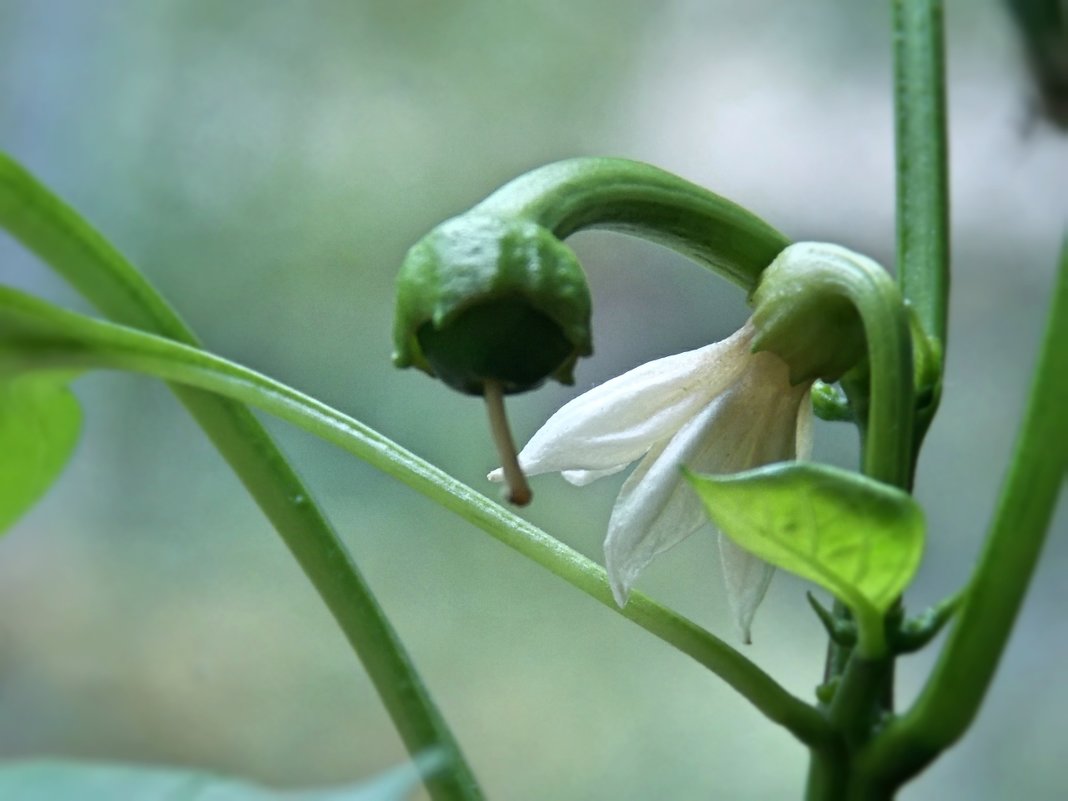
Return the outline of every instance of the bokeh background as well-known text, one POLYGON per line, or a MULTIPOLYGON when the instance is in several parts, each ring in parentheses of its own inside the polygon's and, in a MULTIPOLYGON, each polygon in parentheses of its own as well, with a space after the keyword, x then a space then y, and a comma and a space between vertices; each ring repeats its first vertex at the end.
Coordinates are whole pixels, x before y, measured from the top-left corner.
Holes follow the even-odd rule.
MULTIPOLYGON (((152 278, 214 350, 292 384, 356 416, 492 496, 483 474, 494 464, 480 404, 389 364, 392 278, 407 247, 435 223, 469 206, 510 177, 547 161, 583 154, 621 155, 656 163, 743 203, 797 239, 830 239, 893 263, 893 183, 888 4, 824 0, 733 3, 720 0, 516 0, 317 0, 0 0, 0 143, 79 209, 152 278)), ((57 487, 0 542, 0 756, 54 755, 191 765, 290 787, 358 779, 404 760, 404 752, 368 681, 304 577, 234 478, 164 387, 144 378, 102 373, 77 382, 88 419, 76 457, 57 487)), ((696 664, 400 485, 312 438, 268 420, 363 566, 493 799, 796 799, 806 766, 804 751, 696 664)), ((920 465, 917 493, 929 511, 930 546, 910 603, 919 608, 961 585, 978 550, 1024 397, 1068 209, 1068 141, 1036 119, 1017 40, 998 2, 948 2, 955 275, 946 396, 920 465)), ((975 729, 901 798, 1062 798, 1068 784, 1065 588, 1068 523, 1062 510, 1001 671, 975 729)), ((726 336, 746 318, 744 300, 726 284, 671 253, 617 235, 588 233, 571 241, 587 266, 595 300, 595 356, 579 366, 576 388, 548 387, 510 404, 517 435, 524 440, 568 397, 640 362, 726 336)), ((779 576, 758 618, 749 654, 795 691, 809 696, 821 673, 820 629, 803 601, 804 584, 779 576)), ((695 537, 655 563, 640 586, 722 635, 731 637, 711 537, 695 537)), ((580 491, 548 476, 538 479, 530 519, 595 559, 619 478, 580 491)), ((86 306, 8 238, 0 238, 1 280, 83 310, 86 306)), ((817 458, 852 467, 857 439, 846 426, 818 428, 817 458)), ((902 662, 902 698, 911 697, 931 660, 929 653, 902 662)))

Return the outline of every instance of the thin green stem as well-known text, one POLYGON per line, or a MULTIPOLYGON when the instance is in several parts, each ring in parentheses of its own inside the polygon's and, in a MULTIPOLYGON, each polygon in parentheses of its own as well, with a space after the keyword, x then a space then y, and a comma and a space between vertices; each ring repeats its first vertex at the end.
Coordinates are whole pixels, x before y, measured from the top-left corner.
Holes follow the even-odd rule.
POLYGON ((1009 637, 1036 566, 1068 467, 1068 378, 1068 245, 1065 241, 1044 340, 1032 384, 1030 398, 984 551, 975 569, 959 615, 933 673, 913 707, 872 743, 864 764, 866 772, 902 783, 921 770, 967 731, 979 709, 1009 637))
POLYGON ((785 236, 739 205, 674 175, 647 164, 616 158, 579 158, 547 165, 512 180, 467 213, 473 215, 528 219, 552 231, 561 240, 582 229, 597 228, 635 235, 669 247, 708 267, 749 291, 753 291, 762 271, 789 242, 785 236))
MULTIPOLYGON (((366 669, 409 752, 415 755, 431 749, 444 753, 451 767, 426 779, 432 797, 441 801, 473 801, 482 797, 476 781, 452 733, 435 706, 415 668, 353 560, 307 488, 257 419, 242 404, 180 384, 171 388, 207 434, 267 516, 325 602, 366 669)), ((81 217, 7 156, 0 152, 0 224, 56 271, 112 319, 194 345, 198 340, 148 281, 81 217)))
MULTIPOLYGON (((829 640, 825 659, 824 674, 824 682, 829 682, 838 678, 843 674, 855 649, 855 642, 849 643, 840 643, 831 638, 829 640)), ((832 624, 840 627, 844 627, 855 623, 851 613, 846 605, 836 598, 832 607, 831 618, 832 624)))
POLYGON ((939 353, 944 353, 949 282, 949 203, 945 87, 941 0, 893 0, 897 192, 898 276, 905 299, 916 312, 925 334, 936 343, 939 353))
POLYGON ((7 369, 102 367, 142 372, 167 381, 185 383, 264 410, 350 452, 456 514, 709 668, 743 695, 770 719, 786 728, 807 744, 819 744, 827 734, 826 722, 814 708, 791 695, 756 665, 717 637, 636 592, 622 610, 616 605, 603 568, 360 422, 293 389, 247 369, 200 350, 133 330, 66 312, 12 290, 0 290, 0 331, 13 346, 6 350, 7 369))

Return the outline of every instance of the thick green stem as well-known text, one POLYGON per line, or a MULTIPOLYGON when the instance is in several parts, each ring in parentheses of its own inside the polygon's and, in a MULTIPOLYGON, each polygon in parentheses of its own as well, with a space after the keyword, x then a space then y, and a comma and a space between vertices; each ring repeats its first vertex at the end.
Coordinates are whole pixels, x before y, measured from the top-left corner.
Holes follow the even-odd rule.
POLYGON ((848 766, 849 762, 848 754, 842 745, 817 749, 812 749, 804 797, 806 801, 846 801, 849 782, 848 766))
MULTIPOLYGON (((414 755, 432 749, 443 751, 452 769, 439 772, 425 782, 434 799, 465 801, 481 798, 481 792, 449 728, 440 715, 409 658, 353 560, 307 488, 256 418, 242 404, 180 384, 171 388, 207 434, 267 516, 329 608, 366 669, 409 751, 414 755)), ((110 318, 195 346, 197 339, 148 281, 84 220, 13 161, 0 152, 0 225, 45 261, 110 318)))
POLYGON ((616 605, 603 568, 537 528, 359 422, 291 388, 211 354, 137 331, 63 311, 17 292, 0 288, 0 332, 15 346, 7 351, 7 369, 40 369, 48 367, 104 367, 142 372, 168 381, 185 383, 262 409, 352 453, 438 503, 693 658, 728 682, 770 719, 790 730, 805 744, 823 743, 827 735, 826 722, 814 708, 793 696, 739 652, 690 621, 635 592, 622 610, 616 605))
POLYGON ((917 314, 924 333, 936 343, 939 353, 944 353, 949 282, 949 205, 944 66, 941 0, 893 0, 897 191, 898 276, 904 297, 917 314))
POLYGON ((854 750, 868 739, 883 710, 882 701, 887 682, 892 676, 892 658, 885 656, 870 660, 856 652, 849 661, 829 714, 831 723, 843 738, 847 746, 854 750))
POLYGON ((631 234, 667 246, 716 271, 750 292, 755 288, 762 271, 790 241, 754 214, 726 199, 674 175, 647 164, 615 158, 578 158, 544 166, 511 181, 471 210, 469 214, 525 219, 538 223, 562 239, 582 229, 597 228, 631 234))
POLYGON ((997 667, 1033 575, 1068 468, 1068 369, 1068 240, 1062 252, 1049 320, 1033 381, 1030 398, 984 551, 975 569, 955 626, 930 678, 911 710, 891 725, 865 755, 865 771, 901 783, 917 773, 966 732, 977 713, 997 667))

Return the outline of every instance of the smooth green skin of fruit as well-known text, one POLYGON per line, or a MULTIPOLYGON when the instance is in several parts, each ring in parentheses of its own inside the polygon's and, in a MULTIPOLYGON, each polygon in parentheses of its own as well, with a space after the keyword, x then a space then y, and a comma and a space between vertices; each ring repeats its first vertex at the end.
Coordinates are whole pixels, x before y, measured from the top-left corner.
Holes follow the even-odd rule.
POLYGON ((571 383, 576 360, 593 352, 590 334, 591 301, 584 273, 574 253, 548 230, 532 222, 469 214, 443 222, 409 251, 398 277, 393 363, 398 367, 416 366, 464 393, 481 394, 485 380, 500 381, 505 392, 512 393, 533 389, 551 377, 563 383, 571 383))

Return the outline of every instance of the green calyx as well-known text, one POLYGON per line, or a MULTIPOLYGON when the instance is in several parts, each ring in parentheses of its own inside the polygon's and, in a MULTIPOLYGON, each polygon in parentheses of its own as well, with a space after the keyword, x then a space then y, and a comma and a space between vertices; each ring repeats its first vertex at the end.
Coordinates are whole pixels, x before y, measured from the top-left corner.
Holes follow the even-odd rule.
POLYGON ((397 367, 417 367, 463 393, 482 395, 487 381, 497 382, 505 393, 517 393, 536 388, 549 378, 570 384, 576 359, 592 352, 590 329, 591 301, 584 273, 574 253, 547 229, 531 221, 476 214, 468 214, 444 222, 411 248, 398 275, 393 360, 397 367))
MULTIPOLYGON (((787 362, 793 382, 842 379, 852 414, 864 436, 864 471, 867 476, 894 487, 908 488, 913 464, 916 397, 914 390, 914 345, 908 310, 893 278, 881 266, 869 258, 834 244, 806 242, 790 245, 769 265, 753 295, 754 351, 773 351, 787 362)), ((836 415, 844 409, 823 409, 836 415)))
POLYGON ((772 351, 789 365, 791 382, 796 383, 818 379, 832 384, 862 360, 866 352, 865 328, 856 303, 856 293, 865 291, 869 276, 854 267, 856 259, 864 258, 838 246, 817 243, 799 243, 785 249, 764 272, 751 300, 754 309, 753 322, 757 330, 754 351, 772 351))

